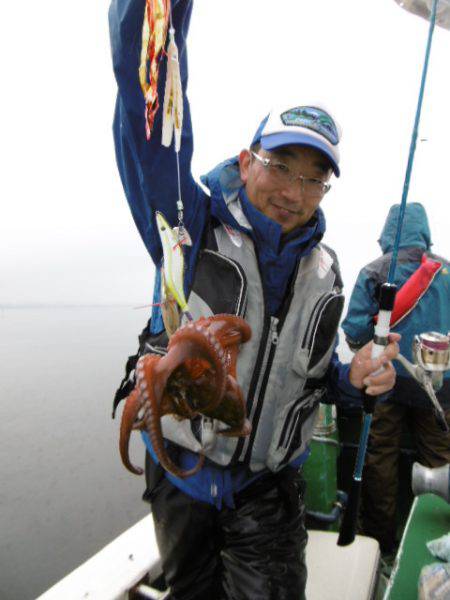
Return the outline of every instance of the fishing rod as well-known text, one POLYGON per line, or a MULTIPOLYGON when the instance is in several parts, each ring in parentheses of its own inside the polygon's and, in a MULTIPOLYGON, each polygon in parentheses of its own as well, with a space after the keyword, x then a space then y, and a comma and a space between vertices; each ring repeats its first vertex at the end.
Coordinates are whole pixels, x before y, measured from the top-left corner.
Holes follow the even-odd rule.
MULTIPOLYGON (((436 22, 437 7, 439 0, 432 0, 432 4, 425 57, 422 73, 420 89, 410 146, 394 245, 387 280, 381 287, 379 299, 379 311, 374 333, 371 359, 378 359, 389 342, 390 320, 397 290, 394 280, 399 247, 414 158, 429 62, 432 40, 436 22)), ((361 492, 362 476, 371 424, 374 410, 377 400, 377 396, 370 396, 364 392, 362 429, 360 437, 351 486, 337 542, 339 546, 346 546, 352 543, 355 539, 361 492)), ((417 2, 413 3, 412 10, 421 16, 426 16, 423 12, 417 12, 417 2)), ((406 2, 402 1, 399 5, 403 6, 406 2)))

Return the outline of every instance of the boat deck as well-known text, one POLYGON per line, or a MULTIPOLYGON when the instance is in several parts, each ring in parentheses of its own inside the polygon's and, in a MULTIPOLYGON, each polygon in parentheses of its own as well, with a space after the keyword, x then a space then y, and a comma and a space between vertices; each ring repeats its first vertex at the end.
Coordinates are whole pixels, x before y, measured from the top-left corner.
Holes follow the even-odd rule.
MULTIPOLYGON (((42 595, 37 600, 82 600, 89 599, 102 600, 127 599, 137 588, 139 596, 161 600, 165 594, 151 588, 147 583, 156 579, 162 574, 154 532, 152 515, 150 514, 120 536, 42 595)), ((370 538, 358 536, 353 544, 344 548, 337 546, 337 532, 311 530, 305 556, 308 570, 307 595, 308 600, 368 600, 373 597, 376 584, 379 560, 378 542, 370 538)))

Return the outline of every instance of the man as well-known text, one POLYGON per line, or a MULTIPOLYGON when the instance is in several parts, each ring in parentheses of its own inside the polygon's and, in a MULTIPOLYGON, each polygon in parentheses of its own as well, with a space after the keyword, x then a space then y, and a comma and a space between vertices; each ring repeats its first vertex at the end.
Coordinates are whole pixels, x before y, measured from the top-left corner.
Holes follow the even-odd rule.
MULTIPOLYGON (((386 401, 377 404, 373 419, 363 482, 362 523, 364 533, 377 539, 387 560, 395 555, 397 545, 396 536, 396 501, 398 489, 398 463, 403 425, 408 425, 415 443, 419 461, 427 467, 437 467, 450 461, 450 435, 442 432, 435 418, 429 398, 400 363, 396 362, 397 381, 393 392, 386 401)), ((399 303, 410 309, 392 330, 401 334, 400 352, 409 360, 413 362, 412 353, 414 335, 430 331, 436 331, 446 334, 450 329, 450 281, 448 261, 430 253, 431 238, 426 211, 420 203, 408 203, 406 207, 396 271, 396 283, 399 288, 408 281, 421 266, 423 255, 436 262, 437 271, 431 269, 426 289, 409 285, 409 298, 399 303)), ((394 243, 399 213, 399 205, 393 205, 390 210, 379 241, 383 255, 362 269, 353 290, 347 315, 342 325, 350 346, 355 349, 362 346, 373 336, 373 317, 377 312, 376 296, 379 285, 386 281, 394 243)), ((446 412, 447 419, 450 424, 450 378, 446 372, 443 387, 437 395, 446 412)))
MULTIPOLYGON (((243 315, 252 328, 252 339, 241 348, 238 361, 238 379, 246 400, 253 433, 245 438, 218 438, 205 452, 208 461, 198 474, 183 481, 161 471, 147 434, 143 436, 147 446, 146 463, 147 489, 144 497, 151 502, 164 573, 174 599, 253 598, 302 598, 306 579, 304 556, 306 536, 303 520, 303 482, 298 470, 308 455, 308 445, 319 403, 330 387, 337 396, 341 388, 356 396, 364 384, 372 395, 391 389, 395 375, 389 362, 399 350, 393 340, 380 359, 372 362, 368 345, 349 366, 340 364, 334 351, 336 334, 343 303, 340 275, 334 254, 319 243, 325 231, 325 218, 318 204, 330 187, 331 173, 339 175, 339 129, 331 115, 320 106, 282 107, 263 120, 248 150, 218 166, 201 180, 210 191, 209 197, 191 176, 192 134, 188 103, 185 98, 180 165, 185 224, 193 243, 185 248, 186 273, 185 282, 190 310, 195 318, 224 312, 243 315), (371 375, 381 364, 385 366, 380 375, 371 375)), ((114 127, 117 160, 127 198, 138 229, 158 269, 161 265, 162 252, 153 215, 159 209, 175 227, 177 187, 174 152, 160 146, 161 111, 157 115, 150 143, 144 141, 144 104, 139 92, 138 67, 144 0, 114 0, 109 11, 114 66, 119 88, 114 127)), ((176 461, 185 470, 197 462, 198 439, 179 422, 163 430, 169 452, 177 454, 176 461)), ((173 24, 176 29, 183 88, 187 81, 186 38, 193 0, 172 1, 173 24)), ((154 308, 149 328, 142 338, 142 349, 164 352, 167 340, 158 306, 154 308)), ((160 279, 157 273, 155 304, 159 300, 160 279)), ((160 93, 164 84, 164 67, 160 75, 160 93)))

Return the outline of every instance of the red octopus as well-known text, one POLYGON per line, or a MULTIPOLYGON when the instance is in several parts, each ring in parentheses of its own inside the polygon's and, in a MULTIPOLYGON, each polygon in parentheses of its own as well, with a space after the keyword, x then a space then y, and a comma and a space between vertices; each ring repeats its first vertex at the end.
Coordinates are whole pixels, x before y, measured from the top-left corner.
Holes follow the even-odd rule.
POLYGON ((204 455, 200 452, 199 462, 191 469, 183 472, 167 455, 162 435, 161 416, 169 414, 190 419, 201 415, 224 422, 229 427, 216 433, 226 436, 248 436, 252 428, 246 417, 246 407, 242 392, 236 381, 236 369, 238 346, 251 338, 251 328, 242 318, 230 315, 217 315, 207 318, 201 318, 178 329, 170 338, 167 355, 163 357, 150 354, 141 357, 136 366, 136 387, 128 397, 123 411, 120 430, 120 452, 123 463, 127 469, 140 476, 144 470, 133 465, 129 458, 129 441, 132 430, 146 430, 161 465, 168 471, 178 477, 185 478, 194 474, 204 465, 204 455))

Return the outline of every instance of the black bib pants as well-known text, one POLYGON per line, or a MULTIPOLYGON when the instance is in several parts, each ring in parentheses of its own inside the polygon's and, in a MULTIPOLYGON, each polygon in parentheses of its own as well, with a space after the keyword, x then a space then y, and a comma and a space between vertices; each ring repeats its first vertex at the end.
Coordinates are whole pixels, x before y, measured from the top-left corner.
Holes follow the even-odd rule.
POLYGON ((158 545, 165 579, 171 590, 170 600, 304 600, 306 580, 305 551, 307 535, 304 523, 304 482, 299 472, 289 467, 276 474, 265 475, 235 496, 235 509, 224 507, 220 510, 211 505, 193 499, 171 484, 154 464, 147 452, 146 461, 147 489, 143 498, 151 503, 158 545))

